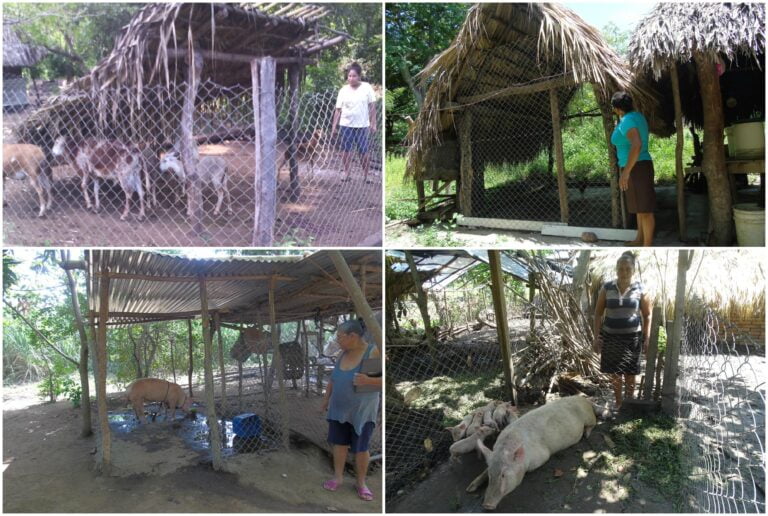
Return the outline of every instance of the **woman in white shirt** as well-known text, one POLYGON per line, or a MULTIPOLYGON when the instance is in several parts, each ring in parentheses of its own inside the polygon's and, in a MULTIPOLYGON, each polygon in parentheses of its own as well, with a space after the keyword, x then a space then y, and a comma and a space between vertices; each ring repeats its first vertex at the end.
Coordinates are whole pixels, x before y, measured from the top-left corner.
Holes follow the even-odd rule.
POLYGON ((368 142, 369 132, 376 134, 377 130, 375 100, 374 92, 370 84, 361 80, 362 72, 361 66, 357 63, 351 63, 348 68, 346 74, 347 84, 341 88, 338 95, 333 120, 331 135, 335 138, 337 127, 340 127, 340 136, 342 152, 342 161, 345 175, 343 181, 350 181, 350 164, 353 150, 357 150, 360 156, 366 184, 370 182, 367 178, 369 166, 368 142))

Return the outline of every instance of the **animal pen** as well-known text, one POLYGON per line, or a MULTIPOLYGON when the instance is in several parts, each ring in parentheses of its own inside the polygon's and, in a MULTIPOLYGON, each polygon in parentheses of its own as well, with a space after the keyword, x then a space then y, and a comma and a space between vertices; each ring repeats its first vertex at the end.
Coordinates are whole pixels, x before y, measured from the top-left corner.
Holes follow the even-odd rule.
MULTIPOLYGON (((91 72, 39 106, 14 117, 12 142, 36 145, 43 150, 52 204, 44 221, 36 217, 41 202, 29 181, 6 181, 4 202, 4 240, 15 245, 171 246, 374 245, 381 241, 381 147, 373 132, 368 139, 369 170, 364 170, 358 155, 351 160, 351 180, 346 181, 341 147, 331 128, 338 91, 317 91, 304 81, 307 68, 321 63, 323 51, 346 44, 350 36, 322 25, 327 7, 298 4, 271 4, 255 8, 222 3, 186 4, 152 4, 140 9, 116 39, 115 47, 91 72), (76 149, 97 142, 116 142, 128 148, 130 171, 116 183, 94 181, 93 197, 101 200, 101 212, 91 213, 86 207, 89 187, 76 160, 55 156, 55 143, 60 139, 76 149), (119 217, 128 196, 130 214, 119 217)), ((97 157, 93 169, 114 167, 115 157, 97 157)), ((377 107, 377 124, 381 123, 381 108, 377 107)))
MULTIPOLYGON (((592 349, 592 316, 602 273, 590 258, 590 252, 541 254, 518 251, 441 250, 408 252, 388 251, 386 258, 387 368, 386 400, 387 486, 388 505, 397 513, 400 500, 406 512, 410 502, 426 495, 418 483, 438 474, 431 486, 441 486, 450 494, 452 481, 463 473, 446 473, 464 466, 448 465, 449 449, 454 441, 446 429, 492 400, 515 402, 521 413, 559 396, 586 393, 599 405, 612 404, 613 394, 607 376, 599 372, 599 357, 592 349)), ((691 293, 702 264, 699 258, 680 252, 676 282, 674 264, 665 270, 670 274, 662 283, 667 296, 685 301, 656 303, 649 347, 633 400, 625 402, 635 416, 661 411, 673 418, 681 430, 679 460, 684 477, 676 509, 685 512, 765 512, 765 378, 764 333, 751 330, 750 322, 738 320, 750 332, 736 325, 723 310, 691 293)), ((469 478, 445 499, 456 505, 432 506, 434 511, 476 510, 479 502, 462 499, 469 478)), ((525 493, 499 511, 534 511, 536 506, 522 503, 525 493)), ((761 325, 764 317, 763 294, 749 320, 761 325)), ((609 271, 618 255, 607 253, 602 259, 609 271)), ((542 473, 542 482, 552 482, 550 473, 542 473)), ((594 461, 575 465, 592 469, 594 461)), ((547 491, 535 485, 530 492, 547 491)), ((599 508, 583 505, 583 512, 599 508)), ((646 269, 644 280, 653 273, 646 269)))
MULTIPOLYGON (((95 367, 97 407, 97 466, 104 474, 121 475, 136 473, 133 456, 141 456, 142 467, 161 472, 165 453, 184 460, 212 462, 214 469, 231 471, 254 463, 255 457, 275 451, 289 452, 308 443, 326 451, 327 422, 320 408, 333 364, 321 361, 328 327, 355 312, 365 320, 372 342, 381 347, 381 328, 372 311, 381 309, 381 254, 370 251, 319 251, 300 256, 268 256, 197 260, 142 251, 91 251, 85 253, 90 324, 95 334, 95 367), (201 320, 204 351, 204 387, 195 385, 192 378, 192 323, 190 322, 189 382, 179 381, 186 394, 194 395, 193 412, 199 417, 163 423, 149 423, 136 429, 133 413, 108 410, 106 393, 107 353, 110 328, 168 321, 201 320), (228 350, 222 342, 222 328, 238 331, 241 335, 228 350)), ((381 437, 377 429, 370 448, 374 455, 381 452, 381 437)), ((176 350, 178 364, 187 363, 185 342, 176 350)))

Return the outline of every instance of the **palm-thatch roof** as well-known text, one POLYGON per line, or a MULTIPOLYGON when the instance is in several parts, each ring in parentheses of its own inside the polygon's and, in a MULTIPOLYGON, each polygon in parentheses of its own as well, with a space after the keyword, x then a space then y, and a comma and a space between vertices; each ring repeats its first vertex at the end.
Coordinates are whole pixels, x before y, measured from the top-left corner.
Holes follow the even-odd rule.
POLYGON ((477 99, 482 98, 483 115, 473 118, 473 161, 476 155, 474 149, 488 161, 513 163, 528 161, 549 145, 553 130, 547 89, 494 100, 495 93, 511 86, 526 86, 549 81, 558 81, 558 102, 561 113, 582 83, 593 83, 604 98, 621 89, 632 91, 639 105, 644 106, 655 100, 641 88, 632 84, 629 69, 603 39, 598 30, 589 25, 572 11, 560 5, 545 3, 506 3, 502 4, 477 4, 470 9, 463 25, 451 45, 431 61, 420 74, 421 84, 429 86, 424 103, 410 138, 408 174, 420 178, 426 151, 453 137, 456 131, 452 111, 477 104, 477 99), (510 149, 499 149, 498 145, 482 148, 483 135, 506 134, 519 139, 513 155, 509 155, 510 149), (529 137, 534 132, 537 138, 529 137))
POLYGON ((41 47, 23 43, 18 36, 12 24, 3 23, 3 68, 19 68, 35 66, 48 52, 41 47))
POLYGON ((711 57, 712 63, 721 62, 724 66, 724 72, 720 79, 725 109, 725 123, 747 118, 756 110, 764 115, 765 63, 765 3, 733 3, 705 2, 673 3, 658 3, 648 15, 639 22, 631 37, 629 48, 630 63, 640 82, 652 89, 660 101, 660 110, 655 116, 665 119, 669 126, 674 126, 674 112, 670 74, 671 65, 677 63, 683 116, 697 127, 701 127, 703 120, 702 105, 696 69, 693 59, 694 52, 700 51, 711 57))

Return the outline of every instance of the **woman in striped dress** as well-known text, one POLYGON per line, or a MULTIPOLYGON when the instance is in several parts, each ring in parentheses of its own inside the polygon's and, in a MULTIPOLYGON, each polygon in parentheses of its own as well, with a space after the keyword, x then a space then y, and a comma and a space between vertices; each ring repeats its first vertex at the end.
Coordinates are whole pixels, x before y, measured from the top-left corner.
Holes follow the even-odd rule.
POLYGON ((632 398, 635 386, 635 375, 640 374, 640 352, 647 353, 651 324, 652 302, 649 295, 645 293, 640 282, 632 281, 636 266, 635 254, 629 251, 622 254, 617 263, 617 278, 605 284, 600 291, 595 311, 595 348, 601 355, 601 372, 609 374, 612 380, 617 410, 621 407, 624 398, 632 398))

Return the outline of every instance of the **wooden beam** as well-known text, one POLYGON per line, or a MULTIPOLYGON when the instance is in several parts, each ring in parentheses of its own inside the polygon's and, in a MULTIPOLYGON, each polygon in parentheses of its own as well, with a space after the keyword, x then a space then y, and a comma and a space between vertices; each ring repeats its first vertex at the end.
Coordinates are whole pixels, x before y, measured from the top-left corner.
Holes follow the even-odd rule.
POLYGON ((341 35, 336 37, 319 44, 313 46, 303 51, 303 55, 310 55, 318 52, 325 49, 336 45, 348 39, 348 36, 341 35))
POLYGON ((98 414, 101 437, 101 454, 100 469, 103 474, 107 476, 111 475, 111 431, 109 426, 106 388, 107 366, 107 327, 106 322, 108 318, 110 285, 109 270, 106 261, 101 261, 101 278, 99 282, 99 320, 96 344, 96 362, 97 366, 96 377, 96 385, 98 414))
POLYGON ((491 99, 496 100, 511 96, 528 94, 541 92, 554 89, 574 86, 576 83, 572 75, 563 75, 561 76, 527 84, 517 84, 495 91, 477 95, 465 97, 458 97, 458 102, 462 104, 467 104, 480 102, 491 99))
MULTIPOLYGON (((110 275, 110 279, 115 280, 125 279, 132 280, 142 280, 160 282, 195 282, 199 281, 199 276, 161 276, 144 274, 124 273, 115 273, 110 275)), ((263 275, 243 275, 221 276, 204 276, 207 282, 230 281, 269 281, 274 277, 279 281, 294 281, 299 278, 289 276, 261 274, 263 275)), ((96 274, 97 278, 100 275, 96 274)))
POLYGON ((637 232, 633 230, 629 230, 610 228, 601 228, 554 225, 545 225, 540 233, 545 236, 551 236, 579 238, 583 232, 591 232, 596 234, 599 240, 611 240, 622 241, 631 240, 637 232))
POLYGON ((222 451, 222 444, 220 428, 215 408, 214 377, 212 364, 213 349, 208 306, 207 286, 204 277, 199 277, 199 287, 200 299, 202 310, 202 328, 204 347, 204 363, 205 397, 207 422, 210 434, 213 469, 217 471, 221 470, 223 466, 222 451))
POLYGON ((486 228, 508 230, 536 231, 540 232, 545 225, 565 225, 565 223, 559 222, 523 220, 476 217, 459 216, 456 223, 461 226, 486 228))
POLYGON ((363 294, 361 289, 348 266, 341 252, 336 250, 330 250, 328 252, 342 280, 342 281, 354 304, 356 313, 362 317, 376 344, 380 352, 382 352, 383 336, 380 324, 374 316, 371 307, 363 294))
POLYGON ((549 92, 550 106, 552 121, 553 146, 555 151, 555 158, 557 169, 557 177, 560 207, 561 217, 561 222, 568 223, 569 217, 569 211, 567 189, 564 162, 562 136, 560 122, 560 116, 558 100, 557 89, 551 88, 549 92))
POLYGON ((682 164, 684 142, 682 112, 677 64, 673 60, 670 70, 670 75, 672 88, 675 117, 676 135, 675 158, 676 180, 677 206, 679 237, 681 242, 687 241, 687 226, 685 200, 683 162, 682 164))
MULTIPOLYGON (((258 56, 200 49, 195 51, 205 59, 224 62, 235 63, 249 64, 255 59, 261 59, 263 55, 258 56)), ((287 56, 283 57, 274 57, 276 64, 316 65, 319 61, 314 58, 310 58, 295 56, 287 56)), ((184 50, 170 47, 167 51, 168 57, 175 58, 185 58, 188 53, 184 50)))
POLYGON ((459 210, 462 215, 467 216, 472 216, 474 212, 474 208, 472 204, 472 188, 474 171, 472 164, 472 140, 471 136, 472 122, 472 111, 466 110, 459 119, 459 127, 458 127, 460 147, 460 175, 458 197, 459 210))
POLYGON ((500 251, 496 250, 488 250, 489 264, 491 276, 491 288, 496 319, 496 325, 503 366, 505 385, 510 400, 517 406, 517 395, 514 380, 515 375, 514 368, 509 345, 509 334, 505 295, 505 285, 501 268, 500 251))

